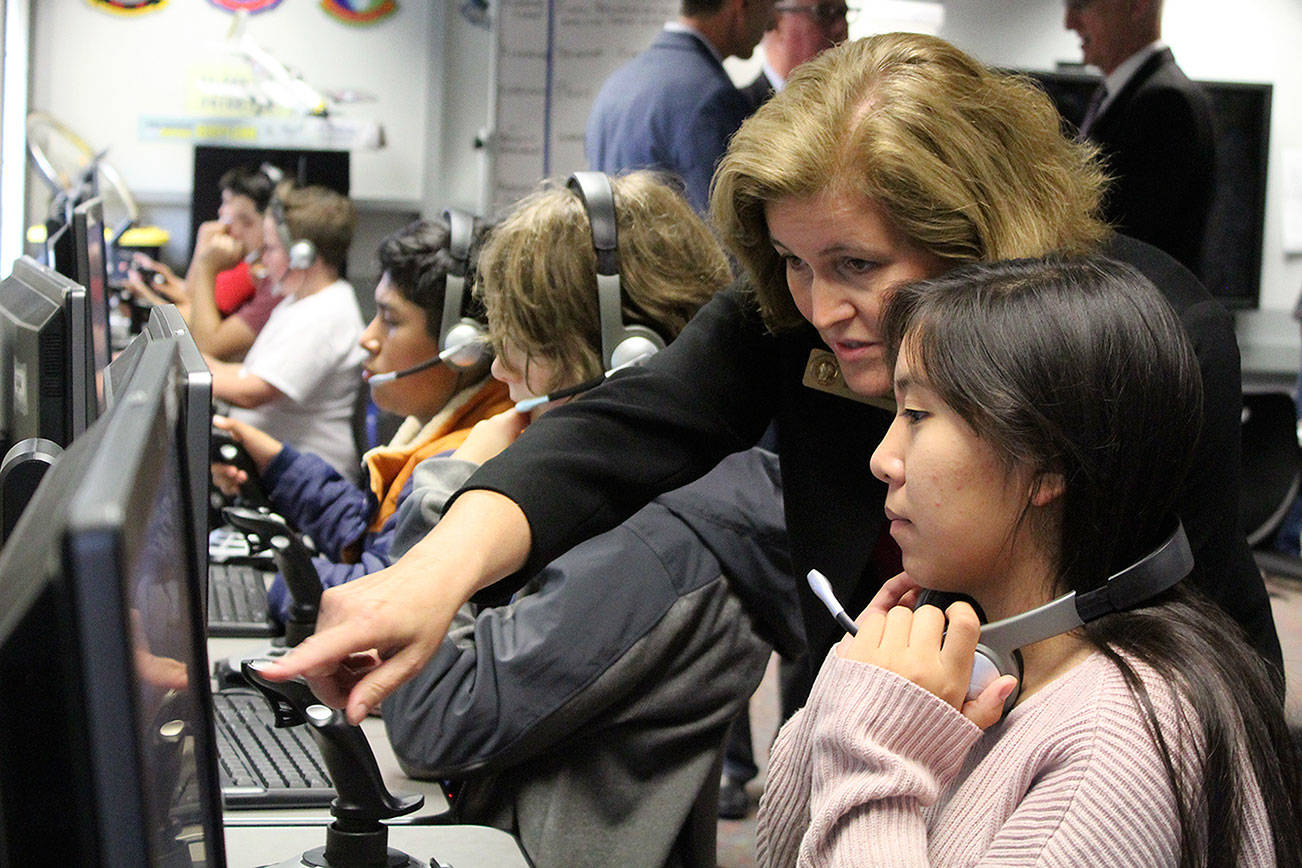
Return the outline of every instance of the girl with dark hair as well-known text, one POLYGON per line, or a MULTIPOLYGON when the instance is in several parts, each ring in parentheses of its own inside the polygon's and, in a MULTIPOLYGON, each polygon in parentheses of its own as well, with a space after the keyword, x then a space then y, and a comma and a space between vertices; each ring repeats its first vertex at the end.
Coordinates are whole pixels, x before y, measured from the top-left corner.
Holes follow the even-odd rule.
POLYGON ((1281 707, 1266 667, 1234 623, 1185 581, 1138 605, 1022 648, 1021 692, 1007 717, 1000 717, 1018 678, 1004 674, 973 699, 966 698, 980 626, 968 602, 914 608, 921 587, 970 596, 992 621, 1028 611, 1070 592, 1083 595, 1158 547, 1177 525, 1177 493, 1194 453, 1202 411, 1197 361, 1179 321, 1154 287, 1134 269, 1102 258, 968 266, 894 292, 882 315, 883 336, 898 410, 869 464, 887 488, 885 510, 906 571, 886 583, 858 620, 858 632, 829 651, 806 707, 783 728, 773 751, 757 834, 761 864, 886 864, 1299 865, 1298 773, 1281 707))

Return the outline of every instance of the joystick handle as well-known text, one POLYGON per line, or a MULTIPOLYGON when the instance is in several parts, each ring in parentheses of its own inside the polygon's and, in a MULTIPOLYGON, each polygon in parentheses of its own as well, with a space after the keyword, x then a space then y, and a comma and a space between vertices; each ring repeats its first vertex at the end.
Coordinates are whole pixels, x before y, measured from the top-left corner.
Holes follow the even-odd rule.
POLYGON ((323 588, 309 551, 300 539, 278 515, 244 507, 233 506, 222 509, 227 522, 247 534, 254 534, 266 541, 278 569, 283 576, 292 601, 286 623, 286 645, 295 646, 314 631, 323 588))
POLYGON ((262 481, 256 464, 246 448, 227 431, 214 426, 211 429, 210 462, 214 463, 229 464, 245 472, 248 478, 240 487, 240 497, 255 507, 271 508, 271 501, 262 481))
POLYGON ((360 727, 348 724, 344 712, 322 705, 303 681, 297 679, 281 682, 268 681, 259 673, 259 666, 269 661, 252 659, 243 661, 242 670, 249 683, 266 697, 273 709, 278 727, 306 724, 319 747, 338 794, 330 810, 337 820, 347 821, 351 830, 358 831, 380 825, 379 821, 410 813, 423 806, 424 796, 420 794, 393 795, 387 790, 373 753, 360 727))

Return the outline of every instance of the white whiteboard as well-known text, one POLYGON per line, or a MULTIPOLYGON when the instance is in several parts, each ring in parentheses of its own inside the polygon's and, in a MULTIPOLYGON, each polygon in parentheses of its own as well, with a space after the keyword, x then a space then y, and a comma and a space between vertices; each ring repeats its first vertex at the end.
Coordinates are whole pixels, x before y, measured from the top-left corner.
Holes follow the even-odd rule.
POLYGON ((647 47, 666 22, 677 17, 678 0, 501 0, 496 21, 492 129, 490 139, 489 202, 496 211, 531 191, 541 178, 587 168, 583 152, 583 137, 588 113, 602 83, 612 71, 647 47))

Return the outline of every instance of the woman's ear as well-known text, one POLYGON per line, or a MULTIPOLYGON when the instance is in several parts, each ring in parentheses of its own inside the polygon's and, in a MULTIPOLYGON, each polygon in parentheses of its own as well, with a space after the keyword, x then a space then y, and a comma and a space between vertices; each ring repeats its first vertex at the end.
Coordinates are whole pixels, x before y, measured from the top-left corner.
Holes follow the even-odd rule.
POLYGON ((1065 487, 1065 481, 1061 473, 1051 472, 1045 472, 1038 475, 1031 485, 1030 500, 1031 505, 1039 507, 1047 506, 1063 494, 1065 487))

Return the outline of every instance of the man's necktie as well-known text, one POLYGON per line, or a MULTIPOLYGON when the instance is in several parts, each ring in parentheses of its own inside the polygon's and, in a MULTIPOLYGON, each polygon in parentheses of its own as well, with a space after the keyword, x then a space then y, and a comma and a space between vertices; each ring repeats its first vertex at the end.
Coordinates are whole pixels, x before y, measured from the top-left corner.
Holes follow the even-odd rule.
POLYGON ((1085 138, 1096 119, 1100 108, 1107 95, 1107 90, 1104 84, 1100 83, 1091 96, 1085 115, 1079 127, 1078 138, 1085 138))

